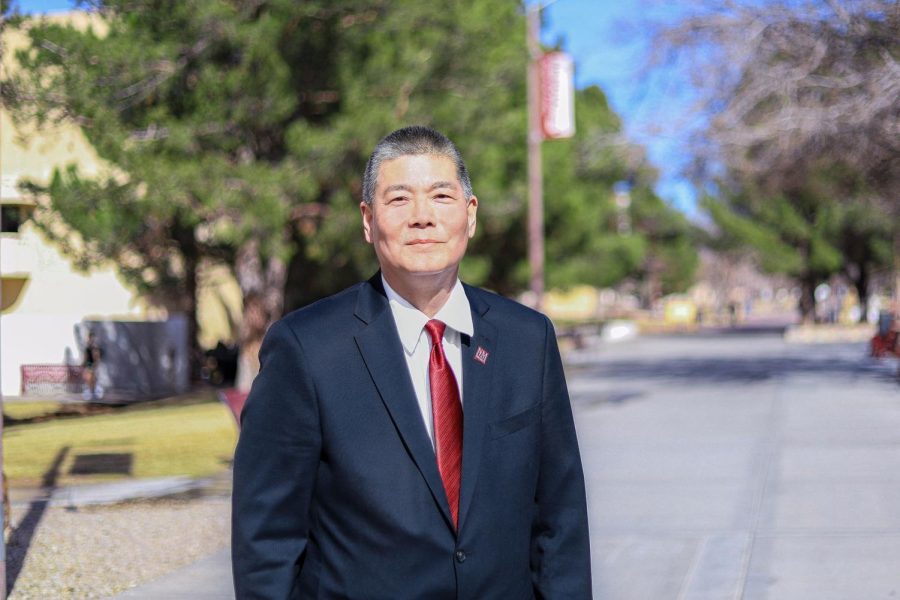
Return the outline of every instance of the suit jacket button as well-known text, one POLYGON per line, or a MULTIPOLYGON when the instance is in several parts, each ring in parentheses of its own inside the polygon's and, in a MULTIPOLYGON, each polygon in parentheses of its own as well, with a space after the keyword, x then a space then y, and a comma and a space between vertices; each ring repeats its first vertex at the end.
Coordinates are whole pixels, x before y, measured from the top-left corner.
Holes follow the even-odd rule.
POLYGON ((462 563, 466 560, 466 554, 463 550, 459 550, 455 552, 455 557, 457 561, 457 562, 462 563))

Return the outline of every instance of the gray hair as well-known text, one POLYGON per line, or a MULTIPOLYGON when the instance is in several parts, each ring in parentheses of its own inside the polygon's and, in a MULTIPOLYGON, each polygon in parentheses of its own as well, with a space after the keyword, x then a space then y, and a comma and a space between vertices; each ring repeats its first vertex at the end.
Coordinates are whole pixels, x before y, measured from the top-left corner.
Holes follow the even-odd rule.
POLYGON ((375 147, 367 163, 363 178, 363 200, 369 206, 374 201, 378 174, 381 166, 384 162, 402 157, 402 156, 428 154, 447 157, 454 162, 459 180, 466 200, 473 196, 472 186, 467 169, 459 151, 450 139, 434 129, 423 126, 409 126, 395 131, 383 138, 375 147))

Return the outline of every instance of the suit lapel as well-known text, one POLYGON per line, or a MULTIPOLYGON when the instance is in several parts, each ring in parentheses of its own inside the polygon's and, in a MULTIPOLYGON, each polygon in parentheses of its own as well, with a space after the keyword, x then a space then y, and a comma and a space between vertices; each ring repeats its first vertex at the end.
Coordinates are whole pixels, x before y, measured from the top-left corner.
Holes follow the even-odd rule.
POLYGON ((466 291, 471 307, 474 329, 474 335, 467 340, 463 339, 462 350, 464 423, 463 444, 462 475, 460 495, 460 530, 463 526, 473 496, 482 454, 482 449, 491 401, 491 385, 495 361, 491 355, 496 347, 497 337, 497 328, 484 317, 490 306, 481 299, 477 290, 466 286, 466 291))
POLYGON ((453 527, 447 499, 436 463, 434 451, 423 422, 421 413, 409 375, 402 347, 388 302, 382 288, 380 272, 368 282, 361 285, 356 312, 357 317, 367 324, 354 338, 384 404, 403 442, 426 482, 447 523, 453 527))

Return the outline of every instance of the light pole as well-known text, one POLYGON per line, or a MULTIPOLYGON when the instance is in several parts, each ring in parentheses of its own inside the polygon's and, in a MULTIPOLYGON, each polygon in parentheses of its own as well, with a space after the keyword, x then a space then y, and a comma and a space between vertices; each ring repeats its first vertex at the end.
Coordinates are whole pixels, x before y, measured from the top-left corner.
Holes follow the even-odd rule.
POLYGON ((574 64, 570 56, 561 51, 543 52, 540 47, 540 12, 544 6, 538 1, 526 7, 528 62, 527 85, 528 117, 528 232, 528 256, 531 275, 530 286, 534 308, 542 310, 545 283, 544 270, 545 263, 543 190, 541 144, 544 139, 562 139, 572 137, 575 132, 574 109, 574 64))

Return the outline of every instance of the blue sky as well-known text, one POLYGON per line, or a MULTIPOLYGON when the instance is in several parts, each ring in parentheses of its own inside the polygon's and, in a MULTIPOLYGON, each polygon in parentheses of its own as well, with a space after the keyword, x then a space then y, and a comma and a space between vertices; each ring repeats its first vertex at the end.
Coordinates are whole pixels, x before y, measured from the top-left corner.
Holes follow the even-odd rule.
POLYGON ((679 83, 685 80, 669 70, 648 78, 646 72, 647 53, 652 40, 646 26, 649 19, 670 23, 683 10, 678 3, 656 2, 649 0, 558 0, 547 4, 543 17, 542 40, 547 46, 559 44, 574 57, 576 64, 576 88, 597 85, 605 92, 612 107, 622 118, 629 137, 647 148, 650 161, 661 171, 657 192, 674 206, 692 217, 697 217, 695 193, 692 186, 679 175, 690 159, 684 152, 687 126, 695 126, 688 109, 692 89, 679 83))
MULTIPOLYGON (((656 3, 649 0, 545 0, 542 40, 547 45, 559 44, 574 57, 576 65, 576 86, 580 88, 596 84, 605 91, 613 108, 622 118, 629 137, 647 148, 650 161, 661 171, 657 192, 674 206, 694 218, 698 217, 694 189, 679 175, 689 158, 683 152, 689 88, 678 85, 679 78, 671 76, 648 78, 642 72, 647 47, 651 40, 642 24, 648 16, 664 20, 675 18, 678 3, 656 3)), ((24 13, 50 12, 70 9, 75 3, 71 0, 18 0, 15 4, 24 13)))

